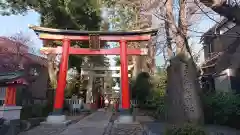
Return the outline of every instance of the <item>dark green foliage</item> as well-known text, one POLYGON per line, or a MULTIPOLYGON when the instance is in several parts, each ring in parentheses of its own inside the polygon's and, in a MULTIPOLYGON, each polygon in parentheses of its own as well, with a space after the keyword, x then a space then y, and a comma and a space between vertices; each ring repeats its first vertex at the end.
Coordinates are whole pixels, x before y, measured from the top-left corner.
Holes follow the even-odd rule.
POLYGON ((121 65, 120 58, 121 57, 114 57, 114 59, 116 63, 115 64, 116 66, 120 66, 121 65))
POLYGON ((231 127, 240 129, 240 95, 236 95, 232 93, 216 92, 218 93, 209 93, 204 95, 202 99, 203 99, 204 111, 205 118, 205 122, 208 124, 216 124, 229 126, 231 127))
POLYGON ((132 87, 132 97, 133 99, 137 99, 140 104, 144 104, 147 100, 147 98, 152 88, 152 84, 150 82, 150 75, 148 73, 144 72, 141 73, 137 76, 136 81, 133 81, 132 85, 131 89, 132 87))
POLYGON ((186 124, 182 127, 175 127, 173 126, 172 128, 168 128, 165 133, 165 135, 206 135, 205 131, 201 128, 201 127, 190 124, 186 124))
POLYGON ((152 91, 151 92, 147 99, 147 101, 144 105, 140 106, 144 109, 151 111, 152 113, 148 114, 150 115, 157 119, 161 119, 164 120, 165 114, 165 94, 163 94, 162 90, 158 89, 160 90, 156 90, 152 91))
POLYGON ((31 114, 32 110, 32 107, 30 106, 24 106, 21 111, 21 112, 20 116, 21 120, 25 120, 32 117, 32 112, 31 114))
POLYGON ((166 77, 167 77, 165 72, 164 71, 160 71, 157 76, 152 77, 151 82, 153 87, 149 94, 147 98, 147 102, 143 105, 141 107, 142 109, 147 110, 148 110, 149 113, 147 114, 153 116, 154 118, 164 120, 165 116, 165 101, 166 81, 166 77))
MULTIPOLYGON (((37 12, 41 15, 40 18, 41 26, 47 27, 51 27, 60 29, 64 29, 87 30, 99 30, 100 28, 101 17, 100 16, 100 3, 96 0, 41 0, 5 0, 4 2, 0 1, 0 14, 4 15, 19 14, 25 15, 29 9, 33 10, 37 12)), ((77 70, 80 71, 80 67, 82 63, 82 56, 70 56, 69 61, 69 67, 77 67, 77 70)), ((82 48, 86 48, 88 46, 88 42, 72 42, 72 45, 76 45, 82 48)), ((54 42, 53 45, 60 45, 60 42, 54 42)), ((98 59, 103 59, 103 55, 102 57, 98 57, 98 59)), ((99 60, 102 61, 104 60, 99 60)))
POLYGON ((26 120, 30 118, 43 117, 49 116, 48 115, 51 111, 52 113, 52 108, 54 107, 50 104, 48 105, 28 105, 23 107, 21 111, 21 115, 20 116, 21 120, 26 120))
POLYGON ((80 0, 82 1, 76 0, 22 0, 4 0, 7 2, 0 2, 1 12, 2 13, 7 15, 12 14, 23 14, 27 12, 27 10, 31 9, 37 12, 41 15, 41 25, 46 27, 50 27, 66 29, 75 29, 79 30, 83 29, 88 30, 99 30, 100 26, 101 19, 100 14, 100 5, 96 4, 98 0, 80 0))

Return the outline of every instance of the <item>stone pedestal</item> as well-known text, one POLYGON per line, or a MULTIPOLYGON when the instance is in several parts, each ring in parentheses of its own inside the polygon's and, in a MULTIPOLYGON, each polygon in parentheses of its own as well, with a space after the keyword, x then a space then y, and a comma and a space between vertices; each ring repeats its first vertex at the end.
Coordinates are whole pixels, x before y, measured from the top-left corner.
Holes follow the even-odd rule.
POLYGON ((49 115, 46 120, 46 123, 53 124, 57 124, 64 123, 66 120, 66 116, 64 115, 49 115))
POLYGON ((59 127, 59 126, 61 127, 65 127, 69 125, 70 123, 71 125, 71 120, 67 120, 65 115, 49 115, 46 120, 46 121, 40 123, 41 125, 49 127, 59 127))
POLYGON ((117 123, 125 124, 130 123, 134 123, 134 121, 133 116, 129 115, 119 115, 116 121, 114 122, 117 123))
POLYGON ((20 115, 22 107, 20 106, 1 106, 0 109, 0 117, 4 118, 5 119, 10 121, 11 120, 18 120, 20 119, 20 115))
POLYGON ((116 119, 114 123, 121 124, 130 124, 135 123, 135 121, 134 117, 130 112, 130 110, 121 110, 120 108, 119 113, 119 115, 117 119, 116 119))
POLYGON ((51 114, 50 113, 46 119, 46 120, 47 121, 41 122, 41 124, 46 125, 66 125, 70 122, 68 121, 67 120, 65 114, 64 116, 61 109, 57 110, 56 108, 51 114))

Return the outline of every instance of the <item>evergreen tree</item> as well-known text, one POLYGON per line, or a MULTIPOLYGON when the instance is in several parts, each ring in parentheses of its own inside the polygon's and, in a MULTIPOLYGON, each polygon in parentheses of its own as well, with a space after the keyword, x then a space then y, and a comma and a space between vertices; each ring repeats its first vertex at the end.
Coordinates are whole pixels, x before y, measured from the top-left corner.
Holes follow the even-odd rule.
MULTIPOLYGON (((98 0, 16 0, 5 0, 0 2, 0 13, 3 15, 12 15, 10 14, 19 15, 17 14, 25 15, 29 10, 33 10, 40 14, 40 25, 44 27, 49 27, 61 29, 87 30, 100 30, 100 25, 101 21, 100 12, 101 5, 98 0)), ((55 88, 57 83, 57 66, 55 62, 56 56, 54 55, 48 55, 48 61, 49 74, 51 82, 53 88, 55 88)), ((80 67, 82 63, 82 56, 70 56, 69 61, 69 67, 76 67, 79 73, 81 69, 80 67)), ((84 48, 88 47, 88 42, 72 42, 72 45, 84 48)), ((105 61, 104 56, 99 57, 91 57, 92 62, 105 63, 106 59, 105 61)), ((61 45, 61 42, 57 41, 52 42, 44 42, 44 46, 56 46, 61 45)))

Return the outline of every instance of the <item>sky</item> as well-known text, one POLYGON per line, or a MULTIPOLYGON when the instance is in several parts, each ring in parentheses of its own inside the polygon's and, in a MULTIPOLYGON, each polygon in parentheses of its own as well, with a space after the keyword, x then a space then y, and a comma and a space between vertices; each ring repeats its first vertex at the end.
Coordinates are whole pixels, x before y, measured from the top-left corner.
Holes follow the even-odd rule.
MULTIPOLYGON (((39 14, 33 11, 29 11, 25 16, 18 15, 6 16, 0 16, 0 36, 10 36, 20 32, 28 36, 32 39, 33 45, 31 45, 34 51, 34 52, 31 53, 39 54, 38 49, 42 46, 41 42, 32 30, 31 31, 28 27, 29 24, 35 25, 39 25, 39 14)), ((197 30, 205 32, 206 31, 214 25, 215 23, 209 19, 202 19, 198 22, 202 24, 200 26, 199 24, 197 30)), ((190 41, 193 42, 195 44, 193 49, 197 52, 202 48, 202 46, 199 42, 199 36, 192 39, 194 40, 190 41)), ((156 56, 156 64, 159 66, 163 64, 164 64, 164 62, 162 56, 156 56)), ((113 61, 112 58, 111 56, 111 61, 113 61)), ((201 56, 203 57, 203 53, 201 56)))
POLYGON ((32 41, 32 45, 30 45, 32 49, 29 50, 30 52, 38 55, 40 54, 38 51, 42 44, 42 42, 31 29, 28 28, 29 23, 30 24, 35 25, 39 25, 39 14, 33 11, 29 11, 25 16, 19 15, 4 16, 0 16, 0 36, 11 36, 16 34, 20 32, 24 34, 27 38, 29 35, 29 37, 32 41))

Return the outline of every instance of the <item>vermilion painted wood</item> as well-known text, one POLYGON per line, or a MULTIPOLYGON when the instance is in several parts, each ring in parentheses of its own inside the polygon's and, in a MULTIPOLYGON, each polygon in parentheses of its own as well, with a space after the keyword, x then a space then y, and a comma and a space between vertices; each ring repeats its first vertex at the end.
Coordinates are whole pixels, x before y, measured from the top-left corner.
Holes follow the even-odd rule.
POLYGON ((55 96, 54 109, 61 110, 63 108, 64 98, 64 93, 66 85, 66 79, 68 67, 69 50, 70 46, 70 40, 68 39, 63 39, 63 52, 62 54, 60 67, 59 72, 59 76, 56 92, 55 96))
MULTIPOLYGON (((119 55, 120 53, 120 48, 104 49, 94 50, 87 48, 76 48, 70 47, 69 52, 69 54, 73 54, 77 55, 75 54, 82 55, 119 55)), ((62 52, 62 47, 52 48, 48 47, 44 47, 40 49, 41 53, 48 54, 61 54, 62 52)), ((127 49, 127 55, 147 55, 147 49, 145 48, 141 48, 143 49, 127 49)))
MULTIPOLYGON (((130 36, 132 35, 127 35, 125 36, 99 36, 99 39, 103 41, 118 41, 122 40, 131 41, 147 41, 151 39, 151 35, 137 35, 139 36, 134 35, 130 36)), ((39 38, 43 40, 62 40, 66 38, 66 39, 78 41, 85 41, 89 40, 89 36, 81 36, 65 35, 58 35, 42 33, 40 35, 39 33, 39 38)))
POLYGON ((9 88, 6 88, 6 93, 4 103, 5 105, 9 105, 10 104, 9 101, 10 103, 10 98, 11 94, 9 88))
POLYGON ((62 60, 61 60, 59 76, 58 84, 56 92, 54 108, 58 110, 58 109, 62 109, 63 105, 64 91, 66 84, 66 76, 68 60, 69 54, 92 55, 120 55, 121 63, 121 71, 122 104, 122 108, 125 109, 129 109, 130 107, 130 99, 128 81, 128 64, 127 55, 147 55, 147 53, 146 49, 128 49, 127 46, 127 41, 145 41, 150 40, 151 36, 151 35, 135 35, 113 36, 99 36, 99 39, 103 41, 115 41, 119 42, 120 40, 120 48, 104 49, 95 50, 83 48, 74 48, 70 47, 70 42, 71 40, 76 41, 87 41, 89 40, 89 36, 62 35, 58 35, 41 33, 40 36, 39 34, 40 39, 47 40, 62 40, 63 42, 63 47, 53 48, 43 48, 42 47, 41 52, 49 54, 49 53, 58 54, 62 54, 62 60))
POLYGON ((16 87, 13 87, 12 92, 13 90, 13 94, 12 105, 16 105, 16 87))
POLYGON ((121 69, 121 85, 122 91, 121 89, 122 93, 122 108, 125 109, 130 109, 130 97, 128 77, 128 65, 127 50, 128 50, 127 47, 127 41, 125 40, 120 40, 120 53, 121 69))
POLYGON ((125 32, 105 32, 97 31, 93 32, 87 31, 65 30, 48 28, 34 26, 30 26, 34 31, 40 33, 39 35, 40 39, 47 40, 59 40, 63 41, 63 48, 54 48, 42 49, 42 52, 49 53, 62 54, 62 58, 60 66, 59 79, 55 99, 54 109, 62 109, 63 105, 64 89, 66 85, 66 78, 67 66, 69 54, 95 55, 120 55, 121 65, 121 77, 122 99, 122 105, 123 109, 130 109, 130 102, 128 80, 128 63, 127 55, 146 55, 148 51, 140 49, 127 49, 127 42, 132 41, 147 41, 151 39, 151 34, 156 34, 158 30, 142 30, 134 32, 135 31, 125 32), (99 40, 106 41, 111 41, 120 42, 120 48, 95 50, 79 48, 70 48, 70 41, 89 41, 89 35, 94 34, 99 35, 99 40))
POLYGON ((11 86, 7 88, 6 89, 6 94, 4 104, 7 106, 12 105, 16 105, 16 88, 11 86))

